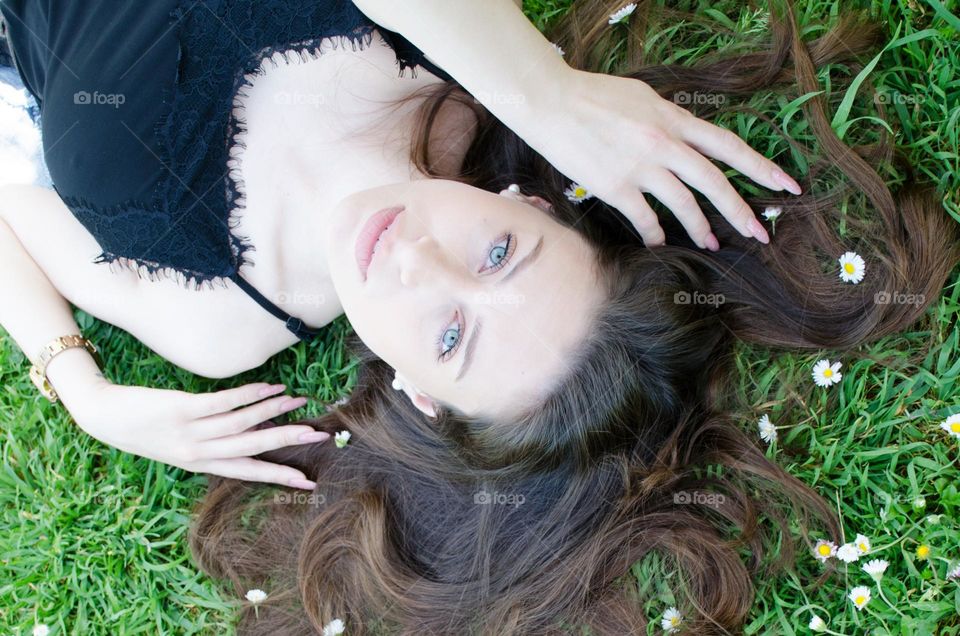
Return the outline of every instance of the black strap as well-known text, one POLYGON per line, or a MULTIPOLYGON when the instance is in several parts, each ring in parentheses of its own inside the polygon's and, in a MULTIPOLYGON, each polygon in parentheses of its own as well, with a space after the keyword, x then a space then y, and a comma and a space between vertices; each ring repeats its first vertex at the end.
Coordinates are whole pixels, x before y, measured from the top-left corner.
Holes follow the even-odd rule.
POLYGON ((238 286, 263 308, 282 321, 286 323, 286 328, 303 341, 309 341, 317 336, 321 333, 321 329, 316 329, 308 327, 298 318, 289 315, 266 298, 259 292, 236 271, 231 278, 238 286))
POLYGON ((419 63, 422 66, 439 78, 445 81, 449 81, 453 80, 453 77, 423 56, 419 63))

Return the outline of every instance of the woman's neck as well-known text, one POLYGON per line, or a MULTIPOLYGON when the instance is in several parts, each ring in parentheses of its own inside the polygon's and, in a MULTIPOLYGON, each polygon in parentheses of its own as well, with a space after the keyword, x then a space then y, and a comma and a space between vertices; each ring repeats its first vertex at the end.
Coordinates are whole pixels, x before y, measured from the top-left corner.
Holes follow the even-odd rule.
MULTIPOLYGON (((246 201, 236 233, 249 237, 256 248, 253 258, 257 266, 243 271, 245 276, 257 289, 317 291, 331 288, 323 244, 328 214, 342 199, 356 192, 389 184, 426 178, 409 160, 419 98, 394 108, 387 105, 417 90, 442 81, 421 68, 416 79, 397 77, 395 53, 386 46, 369 47, 353 52, 348 46, 329 51, 327 44, 319 57, 287 64, 276 55, 277 66, 265 61, 265 74, 257 76, 242 101, 242 114, 247 128, 234 177, 242 179, 246 201)), ((470 143, 473 118, 468 107, 450 104, 438 116, 433 143, 441 170, 457 170, 470 143)))

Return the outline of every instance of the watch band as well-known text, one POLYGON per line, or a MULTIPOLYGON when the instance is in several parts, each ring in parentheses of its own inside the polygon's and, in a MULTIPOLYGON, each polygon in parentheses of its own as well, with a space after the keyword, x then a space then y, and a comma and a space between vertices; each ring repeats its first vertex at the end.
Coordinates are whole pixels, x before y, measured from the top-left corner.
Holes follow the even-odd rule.
POLYGON ((83 347, 93 356, 99 368, 103 369, 103 362, 96 348, 91 341, 80 335, 69 335, 56 338, 45 346, 39 354, 37 363, 31 366, 30 373, 30 378, 43 396, 53 403, 58 402, 58 395, 46 377, 46 369, 50 361, 59 353, 73 347, 83 347))

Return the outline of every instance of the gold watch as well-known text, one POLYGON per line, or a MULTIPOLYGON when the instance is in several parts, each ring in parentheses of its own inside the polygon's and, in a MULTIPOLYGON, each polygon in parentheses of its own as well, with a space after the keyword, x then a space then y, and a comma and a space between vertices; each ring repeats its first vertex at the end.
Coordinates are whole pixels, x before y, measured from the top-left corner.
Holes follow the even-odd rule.
POLYGON ((63 351, 75 347, 84 347, 94 358, 99 368, 103 369, 103 362, 96 347, 86 338, 80 335, 60 336, 47 344, 40 352, 37 363, 31 366, 29 376, 43 396, 53 403, 58 402, 58 395, 46 377, 46 368, 52 358, 63 351))

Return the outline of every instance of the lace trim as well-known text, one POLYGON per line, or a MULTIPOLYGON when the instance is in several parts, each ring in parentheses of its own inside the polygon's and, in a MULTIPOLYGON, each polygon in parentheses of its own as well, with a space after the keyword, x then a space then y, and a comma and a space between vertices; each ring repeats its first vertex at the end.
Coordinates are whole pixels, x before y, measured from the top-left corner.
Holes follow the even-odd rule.
POLYGON ((115 263, 151 280, 166 278, 193 289, 223 285, 246 265, 256 265, 250 254, 256 250, 249 237, 237 235, 242 213, 246 210, 246 187, 240 175, 240 157, 246 148, 243 138, 247 134, 243 102, 257 77, 265 75, 264 62, 279 52, 288 64, 295 55, 303 61, 319 58, 326 43, 335 50, 349 41, 354 52, 372 45, 374 29, 380 33, 385 45, 395 52, 399 78, 409 69, 414 79, 423 54, 400 35, 381 28, 362 14, 350 0, 261 3, 250 1, 183 0, 168 14, 179 41, 176 77, 164 94, 169 110, 153 127, 159 156, 167 171, 155 185, 151 204, 130 199, 108 209, 99 209, 81 197, 63 197, 65 202, 106 248, 94 261, 98 263, 115 263), (131 236, 130 227, 143 228, 139 236, 131 236))
MULTIPOLYGON (((245 118, 246 106, 242 100, 249 99, 249 92, 257 78, 265 76, 267 71, 263 67, 265 61, 269 60, 273 68, 278 68, 279 64, 271 58, 279 52, 287 65, 291 63, 291 56, 298 56, 301 62, 321 57, 325 41, 334 51, 349 41, 353 51, 363 50, 371 45, 373 38, 372 27, 363 27, 362 33, 341 34, 326 36, 288 44, 284 47, 266 47, 249 60, 244 68, 254 68, 241 74, 242 79, 233 92, 231 99, 231 108, 226 130, 228 151, 227 168, 227 212, 233 244, 235 262, 239 262, 234 271, 238 271, 247 263, 254 263, 245 256, 248 250, 255 250, 248 237, 238 237, 233 230, 239 227, 241 216, 246 210, 246 185, 242 177, 242 158, 247 148, 245 140, 248 130, 245 118)), ((402 65, 400 71, 402 77, 403 69, 402 65)))

